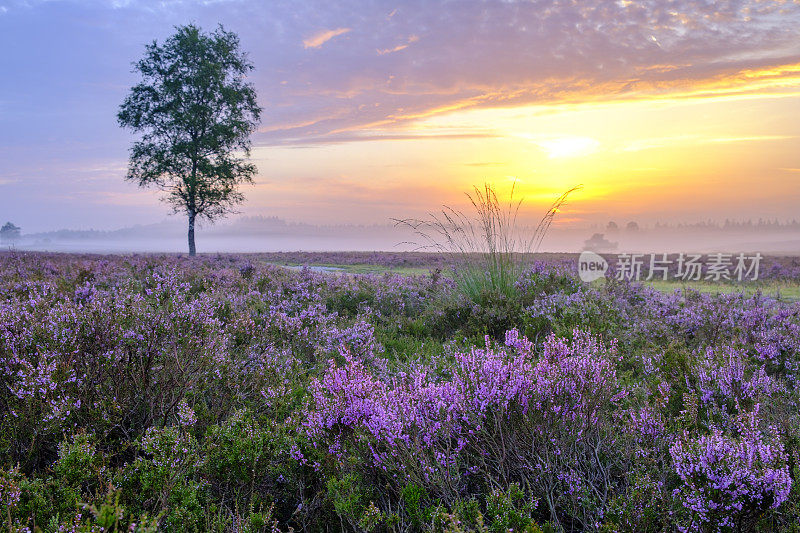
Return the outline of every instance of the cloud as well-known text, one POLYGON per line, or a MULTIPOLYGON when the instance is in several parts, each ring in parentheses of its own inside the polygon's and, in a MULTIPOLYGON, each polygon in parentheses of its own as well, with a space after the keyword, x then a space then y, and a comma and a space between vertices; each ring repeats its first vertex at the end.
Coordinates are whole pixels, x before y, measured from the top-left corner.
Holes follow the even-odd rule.
POLYGON ((695 134, 686 134, 675 136, 640 139, 626 144, 620 150, 624 152, 635 152, 644 150, 665 148, 664 147, 689 145, 708 144, 723 144, 745 142, 758 142, 779 141, 795 139, 795 136, 787 135, 764 135, 742 136, 709 137, 705 137, 695 134))
POLYGON ((392 53, 403 50, 407 48, 408 48, 408 44, 400 44, 402 45, 398 45, 393 48, 380 49, 376 50, 377 54, 380 55, 385 55, 391 53, 392 53))
POLYGON ((477 132, 445 133, 447 132, 423 133, 379 131, 362 130, 364 131, 340 132, 316 136, 306 136, 284 139, 266 144, 267 145, 299 147, 349 143, 353 142, 398 141, 434 139, 440 140, 465 139, 485 139, 498 138, 497 134, 477 132))
MULTIPOLYGON (((759 0, 711 2, 704 0, 587 0, 463 1, 454 10, 451 3, 408 0, 400 3, 314 0, 266 3, 256 0, 151 2, 143 0, 87 0, 83 2, 50 2, 38 0, 0 0, 14 18, 0 16, 0 46, 21 51, 5 58, 5 71, 13 73, 14 83, 4 87, 0 128, 0 146, 10 147, 0 160, 0 176, 22 175, 31 191, 46 178, 38 176, 39 153, 70 159, 69 168, 96 164, 101 157, 123 157, 131 137, 117 128, 112 118, 131 81, 127 66, 143 54, 143 43, 164 38, 189 19, 209 30, 220 22, 237 33, 256 69, 250 74, 264 108, 262 128, 254 136, 255 146, 296 146, 454 135, 449 131, 419 132, 417 126, 428 119, 461 110, 622 100, 731 99, 800 97, 800 3, 759 0), (36 28, 53 28, 44 40, 36 28), (327 41, 346 34, 332 46, 327 41)), ((592 149, 593 143, 563 143, 564 150, 580 154, 592 149)), ((472 135, 493 135, 472 123, 462 129, 472 135)), ((537 146, 551 155, 560 153, 558 142, 537 146)), ((666 141, 645 138, 630 151, 666 141)), ((70 180, 103 175, 103 171, 76 173, 70 180)), ((603 150, 623 150, 603 138, 603 150)), ((797 167, 794 161, 780 161, 772 166, 797 167)))
POLYGON ((743 142, 764 141, 787 140, 795 139, 797 137, 790 135, 760 135, 756 136, 749 136, 727 137, 720 137, 709 139, 709 142, 716 143, 732 143, 743 142))
POLYGON ((478 162, 462 163, 466 166, 477 167, 485 167, 502 166, 507 164, 506 162, 484 161, 486 162, 480 161, 482 162, 478 162))
POLYGON ((350 32, 352 28, 336 28, 338 29, 324 30, 319 32, 303 40, 304 48, 318 48, 328 41, 337 36, 350 32))
POLYGON ((275 13, 271 19, 252 15, 253 23, 273 24, 272 38, 251 49, 262 83, 256 85, 270 102, 274 124, 298 125, 284 130, 276 127, 262 133, 256 142, 269 143, 306 136, 317 138, 345 131, 403 128, 409 123, 460 109, 504 107, 532 104, 573 103, 631 99, 701 98, 744 98, 756 95, 800 93, 800 3, 739 0, 724 3, 683 0, 549 2, 542 0, 496 2, 463 2, 457 11, 440 3, 411 0, 393 13, 384 3, 366 4, 347 0, 335 3, 311 1, 297 2, 297 14, 275 13), (351 30, 347 40, 321 54, 308 55, 291 49, 292 39, 303 39, 306 48, 317 48, 346 30, 351 30), (258 49, 273 51, 265 62, 257 57, 258 49), (315 122, 313 116, 329 116, 335 112, 336 118, 315 122))
POLYGON ((378 55, 384 55, 392 53, 406 49, 411 44, 419 40, 419 37, 416 35, 411 35, 408 39, 405 44, 400 44, 392 48, 377 49, 376 51, 378 55))

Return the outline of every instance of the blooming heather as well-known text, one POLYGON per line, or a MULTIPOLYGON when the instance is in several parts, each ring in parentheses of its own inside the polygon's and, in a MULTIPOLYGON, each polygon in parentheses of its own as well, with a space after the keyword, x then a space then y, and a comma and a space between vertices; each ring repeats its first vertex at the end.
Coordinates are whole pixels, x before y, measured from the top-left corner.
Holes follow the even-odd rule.
MULTIPOLYGON (((570 261, 539 262, 522 274, 509 294, 486 294, 480 305, 460 292, 442 258, 423 255, 336 253, 181 256, 100 256, 0 252, 0 528, 16 531, 184 530, 263 531, 342 529, 360 531, 675 531, 791 531, 800 521, 800 491, 796 485, 800 435, 800 304, 756 294, 713 294, 684 289, 663 293, 644 285, 610 279, 591 285, 581 283, 570 261), (432 267, 429 275, 323 273, 281 268, 271 261, 432 267)), ((797 283, 791 260, 778 260, 771 278, 797 283)))

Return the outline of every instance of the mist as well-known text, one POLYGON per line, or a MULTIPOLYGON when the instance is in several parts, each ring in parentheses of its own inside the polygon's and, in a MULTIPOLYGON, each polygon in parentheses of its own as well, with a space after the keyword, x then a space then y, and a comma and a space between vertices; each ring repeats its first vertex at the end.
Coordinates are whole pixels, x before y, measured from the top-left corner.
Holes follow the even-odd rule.
MULTIPOLYGON (((800 223, 761 222, 757 223, 717 223, 711 222, 645 226, 621 224, 617 228, 599 225, 578 227, 554 224, 545 237, 538 251, 576 253, 586 249, 607 253, 668 253, 757 252, 782 255, 800 255, 800 223)), ((427 239, 406 226, 389 223, 368 225, 343 224, 329 225, 289 222, 277 217, 241 217, 201 226, 197 232, 198 252, 203 253, 240 253, 309 251, 313 252, 336 251, 437 251, 436 240, 427 239)), ((0 247, 32 251, 109 253, 184 253, 187 249, 185 220, 174 217, 157 223, 131 226, 109 231, 60 229, 46 232, 24 233, 13 242, 4 242, 0 247)), ((520 236, 533 235, 533 228, 516 228, 520 236)))

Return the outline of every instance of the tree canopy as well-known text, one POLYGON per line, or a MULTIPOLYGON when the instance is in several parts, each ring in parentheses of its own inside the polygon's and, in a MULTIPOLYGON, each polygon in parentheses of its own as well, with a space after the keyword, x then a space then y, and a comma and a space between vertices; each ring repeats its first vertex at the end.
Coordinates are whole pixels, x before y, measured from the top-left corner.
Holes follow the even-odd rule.
POLYGON ((21 235, 21 228, 10 222, 6 222, 0 229, 0 241, 5 242, 11 242, 17 240, 21 235))
POLYGON ((253 85, 246 81, 246 76, 253 68, 245 53, 241 51, 238 36, 220 26, 212 33, 205 33, 197 26, 191 24, 175 28, 177 32, 160 45, 155 41, 147 45, 144 57, 133 65, 143 79, 133 87, 121 106, 117 117, 120 125, 143 134, 131 147, 127 179, 143 187, 155 186, 166 193, 164 198, 176 212, 185 212, 189 220, 188 241, 190 254, 195 255, 194 229, 196 219, 213 220, 230 212, 245 199, 238 186, 253 182, 257 169, 249 160, 251 144, 250 137, 259 122, 261 112, 253 85))

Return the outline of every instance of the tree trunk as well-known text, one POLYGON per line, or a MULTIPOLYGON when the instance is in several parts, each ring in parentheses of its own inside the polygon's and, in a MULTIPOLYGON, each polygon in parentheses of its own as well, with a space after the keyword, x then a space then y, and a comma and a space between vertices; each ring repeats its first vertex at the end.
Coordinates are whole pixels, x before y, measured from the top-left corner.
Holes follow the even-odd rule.
POLYGON ((195 219, 196 215, 194 212, 190 212, 189 215, 188 238, 189 252, 189 256, 196 256, 195 237, 195 219))

